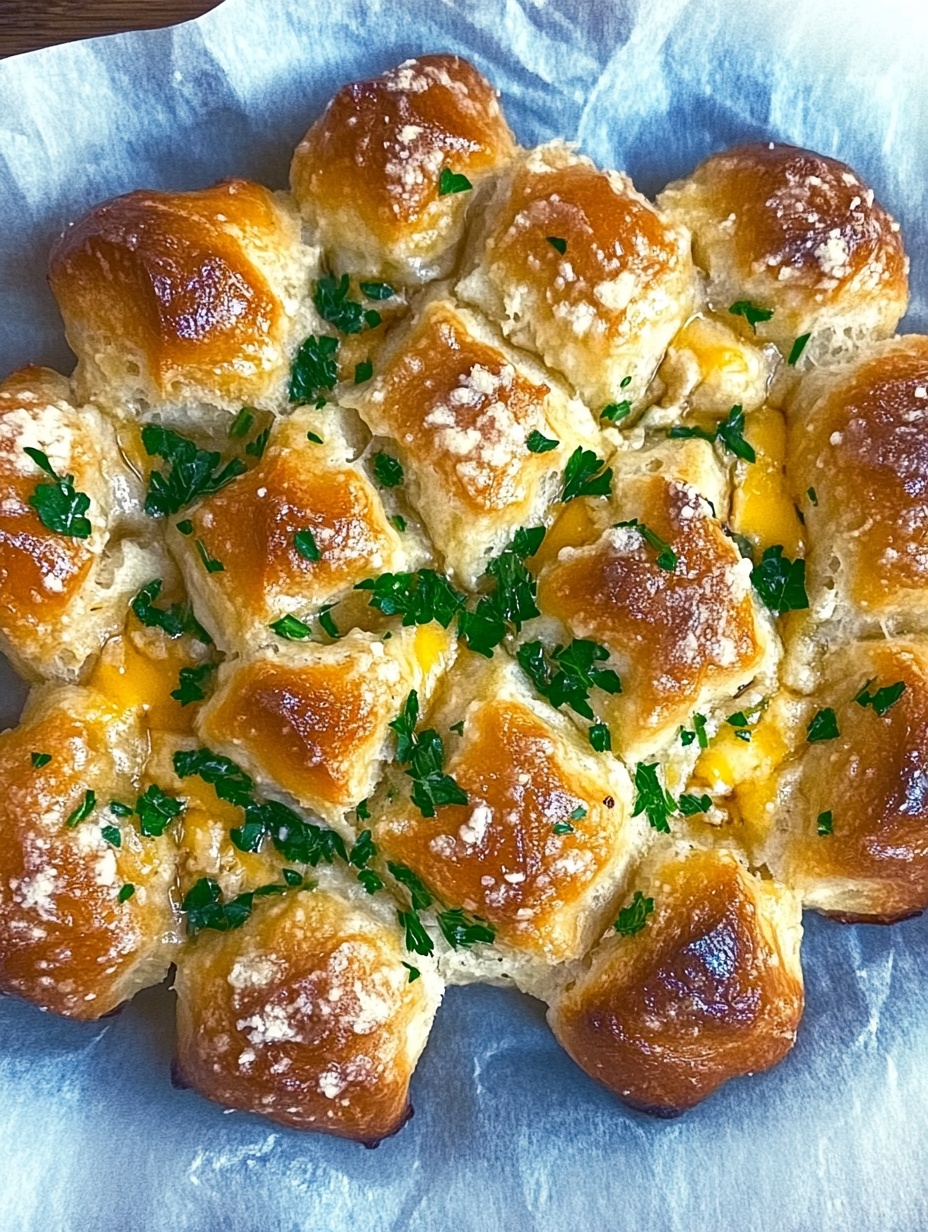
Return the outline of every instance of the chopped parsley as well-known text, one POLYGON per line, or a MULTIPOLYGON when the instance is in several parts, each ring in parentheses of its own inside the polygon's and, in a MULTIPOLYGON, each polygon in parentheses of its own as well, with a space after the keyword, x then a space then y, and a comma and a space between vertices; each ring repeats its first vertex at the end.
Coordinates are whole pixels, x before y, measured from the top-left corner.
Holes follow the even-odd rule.
POLYGON ((628 528, 636 530, 642 537, 646 543, 658 553, 656 561, 659 568, 669 572, 673 572, 678 562, 678 557, 669 544, 665 541, 655 532, 637 519, 633 519, 615 524, 616 528, 628 528))
POLYGON ((757 306, 748 300, 741 300, 732 304, 729 309, 730 315, 743 316, 756 335, 756 325, 770 320, 774 314, 773 309, 765 309, 757 306))
POLYGON ((239 807, 244 807, 251 803, 254 784, 250 776, 229 758, 213 752, 206 747, 195 750, 180 750, 173 755, 174 772, 181 778, 196 776, 212 786, 220 799, 239 807))
POLYGON ((185 519, 175 524, 178 531, 186 536, 192 535, 194 528, 192 520, 188 519, 185 519))
POLYGON ((559 254, 563 255, 566 253, 567 245, 566 239, 554 236, 547 236, 546 240, 559 254))
POLYGON ((305 403, 319 400, 322 391, 332 390, 338 379, 338 370, 336 357, 339 347, 339 339, 326 335, 318 337, 310 335, 301 344, 292 363, 287 397, 291 403, 305 403))
POLYGON ((368 894, 373 894, 384 888, 384 883, 377 873, 367 867, 358 872, 357 879, 368 894))
POLYGON ((52 761, 52 754, 45 752, 31 752, 31 766, 36 769, 43 767, 52 761))
POLYGON ((46 528, 61 535, 82 539, 90 537, 93 525, 85 515, 90 506, 90 497, 74 489, 74 475, 59 476, 43 451, 27 446, 24 451, 54 482, 37 484, 28 502, 46 528))
POLYGON ((405 533, 407 526, 406 519, 401 515, 397 514, 391 516, 389 520, 398 532, 405 533))
POLYGON ((311 637, 311 629, 309 625, 291 614, 287 614, 276 621, 271 623, 269 627, 279 636, 287 640, 304 640, 311 637))
POLYGON ((654 898, 644 896, 641 892, 636 890, 629 905, 621 909, 613 927, 616 932, 624 936, 633 936, 645 928, 648 916, 654 911, 654 898))
POLYGON ((387 615, 401 615, 403 626, 422 625, 434 620, 446 629, 465 602, 465 596, 454 588, 446 577, 430 569, 422 569, 414 573, 383 574, 374 579, 367 579, 357 584, 354 589, 371 591, 369 605, 387 615))
POLYGON ((563 488, 560 498, 564 503, 579 497, 596 496, 607 496, 611 495, 612 469, 606 468, 604 460, 599 458, 592 450, 585 450, 579 445, 571 455, 565 467, 563 488))
POLYGON ((670 833, 668 817, 677 811, 677 805, 672 796, 660 782, 658 777, 659 763, 637 763, 634 779, 637 795, 632 816, 637 816, 644 811, 651 827, 660 832, 670 833))
POLYGON ((576 808, 573 811, 569 816, 571 821, 583 820, 587 815, 587 809, 581 805, 576 808))
POLYGON ((293 887, 303 886, 303 876, 296 870, 286 868, 282 868, 282 874, 283 878, 287 885, 293 887))
POLYGON ((130 883, 125 883, 120 889, 117 895, 117 900, 119 903, 123 903, 129 900, 135 893, 136 888, 134 884, 130 883))
POLYGON ((883 717, 887 712, 901 697, 906 689, 905 683, 901 681, 889 686, 880 687, 873 695, 869 691, 870 685, 874 683, 875 677, 866 683, 854 699, 861 707, 871 706, 879 717, 883 717))
POLYGON ((833 834, 833 815, 831 810, 821 812, 818 816, 816 826, 818 835, 821 837, 833 834))
POLYGON ((621 400, 623 401, 607 404, 600 413, 600 419, 609 422, 617 422, 625 418, 631 413, 632 405, 629 400, 621 400))
POLYGON ((751 572, 751 582, 765 605, 776 615, 790 611, 807 609, 809 605, 805 584, 805 561, 799 558, 793 562, 783 556, 783 546, 778 545, 766 548, 761 561, 751 572))
POLYGON ((552 830, 555 835, 562 835, 570 833, 574 833, 574 827, 569 822, 559 821, 553 824, 552 830))
POLYGON ((807 743, 813 743, 835 739, 840 734, 834 709, 830 708, 825 708, 818 711, 807 726, 807 743))
POLYGON ((187 932, 192 936, 204 929, 220 931, 230 931, 241 927, 251 915, 255 898, 286 893, 288 885, 268 884, 240 894, 230 900, 224 902, 220 886, 214 879, 205 877, 199 879, 183 899, 181 909, 186 915, 187 932))
POLYGON ((133 815, 135 810, 129 805, 117 800, 111 800, 108 805, 108 811, 116 816, 125 818, 133 815))
POLYGON ((357 385, 364 383, 371 379, 373 375, 373 364, 371 360, 367 359, 356 364, 354 375, 354 384, 357 385))
POLYGON ((324 442, 323 438, 315 432, 310 431, 306 433, 307 439, 313 443, 319 444, 323 444, 324 442))
POLYGON ((179 674, 179 683, 177 688, 171 691, 170 696, 183 706, 204 700, 206 695, 203 686, 206 680, 217 668, 217 664, 213 662, 206 662, 197 666, 181 668, 179 674))
POLYGON ((360 821, 369 820, 371 816, 368 799, 361 800, 355 810, 357 820, 360 821))
POLYGON ((708 794, 697 795, 685 793, 679 797, 678 804, 679 811, 686 816, 691 816, 707 812, 712 808, 712 800, 708 794))
POLYGON ((698 438, 709 442, 720 441, 728 451, 745 461, 752 463, 756 461, 756 451, 745 439, 743 433, 745 417, 742 405, 736 405, 731 408, 728 416, 711 432, 698 427, 691 427, 683 425, 676 425, 670 429, 668 436, 672 438, 698 438))
POLYGON ((264 429, 250 442, 246 446, 245 452, 248 455, 259 459, 263 457, 270 435, 270 425, 264 429))
POLYGON ((400 715, 388 724, 397 736, 397 763, 406 767, 404 773, 414 782, 410 798, 425 818, 435 817, 437 808, 446 805, 463 805, 468 803, 468 795, 450 775, 443 773, 444 751, 443 743, 437 731, 430 729, 417 733, 415 729, 419 713, 417 692, 412 689, 400 715))
POLYGON ((471 190, 473 185, 465 175, 453 172, 447 165, 441 171, 439 179, 438 192, 439 197, 455 194, 471 190))
POLYGON ((489 659, 509 631, 519 632, 524 622, 540 614, 535 602, 537 583, 525 565, 523 560, 536 552, 544 537, 544 527, 518 529, 511 545, 488 563, 485 573, 493 582, 492 593, 481 595, 474 610, 461 610, 458 623, 459 634, 466 640, 469 649, 489 659))
POLYGON ((315 282, 313 303, 322 319, 333 325, 339 332, 351 335, 379 325, 382 319, 379 313, 371 309, 365 309, 361 303, 348 297, 350 280, 348 275, 344 274, 339 281, 329 274, 315 282))
POLYGON ((372 833, 371 829, 365 829, 361 833, 352 847, 347 861, 358 869, 364 868, 376 854, 376 847, 372 839, 372 833))
POLYGON ((177 603, 166 609, 157 607, 155 601, 161 593, 163 583, 161 579, 156 579, 144 586, 131 602, 131 608, 137 618, 144 626, 160 628, 169 638, 175 639, 186 633, 192 635, 204 644, 210 644, 212 639, 195 618, 189 602, 177 603))
POLYGON ((149 516, 160 517, 174 514, 202 497, 215 493, 245 471, 245 463, 239 458, 233 458, 223 466, 219 452, 198 449, 195 442, 170 429, 154 424, 146 424, 142 429, 142 442, 148 455, 158 457, 169 464, 170 469, 166 472, 152 470, 144 510, 149 516))
POLYGON ((415 982, 422 975, 419 969, 403 961, 402 965, 406 968, 409 973, 408 980, 409 983, 415 982))
POLYGON ((601 752, 611 751, 612 746, 610 730, 606 724, 599 722, 590 727, 588 733, 589 742, 594 751, 601 752))
POLYGON ((116 826, 108 825, 101 825, 100 832, 103 838, 113 846, 117 848, 121 848, 121 832, 116 826))
POLYGON ((708 748, 708 737, 706 729, 706 716, 696 713, 693 717, 693 730, 691 731, 681 728, 680 733, 680 739, 684 747, 689 746, 694 740, 698 740, 699 746, 702 750, 708 748))
POLYGON ((333 617, 331 611, 335 604, 329 604, 320 609, 317 616, 320 626, 327 635, 334 640, 338 640, 341 635, 333 617))
POLYGON ((514 535, 511 547, 512 551, 523 560, 535 555, 540 547, 545 537, 546 529, 542 526, 536 527, 523 527, 518 529, 514 535))
POLYGON ((452 948, 469 948, 478 943, 492 944, 496 937, 495 929, 485 921, 477 917, 468 916, 461 908, 435 912, 439 927, 445 939, 452 948))
POLYGON ((312 562, 318 562, 321 558, 321 553, 317 545, 311 529, 306 528, 294 533, 294 546, 301 557, 312 562))
POLYGON ((407 911, 397 910, 397 915, 400 925, 405 929, 405 943, 407 951, 425 956, 431 955, 434 950, 433 942, 419 919, 418 915, 413 911, 407 911))
POLYGON ((388 860, 387 866, 392 876, 409 892, 411 904, 414 911, 418 912, 426 909, 432 905, 434 901, 433 896, 415 872, 406 866, 388 860))
POLYGON ((402 465, 397 459, 382 451, 378 451, 373 456, 373 468, 376 479, 381 486, 387 488, 393 488, 402 484, 404 480, 404 473, 402 465))
POLYGON ((813 486, 807 489, 807 495, 813 506, 818 506, 818 499, 816 490, 813 486))
POLYGON ((517 661, 532 681, 537 691, 556 708, 566 705, 582 717, 593 720, 595 716, 589 701, 590 691, 595 687, 613 695, 622 693, 621 680, 614 670, 594 666, 609 659, 609 651, 603 646, 587 639, 574 639, 566 646, 557 645, 550 652, 541 641, 527 642, 518 648, 517 661))
POLYGON ((140 833, 146 837, 160 837, 170 823, 184 812, 184 803, 162 791, 155 783, 148 787, 145 793, 138 798, 135 810, 140 819, 140 833))
POLYGON ((560 442, 555 439, 545 437, 539 430, 535 429, 529 435, 526 441, 526 446, 529 451, 536 454, 542 454, 559 448, 560 442))
POLYGON ((391 285, 383 282, 371 281, 363 281, 359 283, 359 287, 363 295, 370 300, 381 301, 394 297, 396 293, 391 285))
POLYGON ((811 333, 806 333, 796 338, 791 348, 787 362, 789 366, 795 366, 802 354, 811 336, 811 333))
POLYGON ((95 792, 91 789, 86 789, 83 800, 69 815, 66 820, 65 824, 67 828, 73 828, 86 819, 91 815, 96 805, 96 797, 95 792))
POLYGON ((463 719, 449 726, 449 730, 463 737, 465 723, 463 719))
POLYGON ((233 439, 244 437, 254 424, 255 417, 253 413, 253 409, 244 405, 236 415, 231 424, 228 431, 228 436, 233 439))
POLYGON ((220 561, 212 557, 208 549, 201 539, 197 538, 195 542, 196 549, 204 566, 209 574, 225 571, 225 565, 220 561))

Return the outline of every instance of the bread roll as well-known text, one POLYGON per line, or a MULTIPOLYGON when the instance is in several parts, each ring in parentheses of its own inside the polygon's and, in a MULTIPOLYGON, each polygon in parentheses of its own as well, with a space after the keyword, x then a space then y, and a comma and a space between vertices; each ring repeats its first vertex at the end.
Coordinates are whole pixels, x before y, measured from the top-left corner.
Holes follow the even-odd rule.
POLYGON ((359 1139, 371 1145, 401 1128, 412 1112, 408 1097, 409 1079, 426 1041, 443 986, 424 960, 417 960, 419 976, 411 982, 401 932, 392 913, 346 897, 326 869, 319 869, 320 887, 257 900, 252 915, 238 931, 220 933, 203 930, 179 959, 175 987, 178 995, 175 1080, 226 1106, 259 1113, 285 1125, 359 1139))
POLYGON ((598 434, 586 408, 531 360, 504 344, 481 317, 442 298, 429 301, 410 325, 395 336, 378 375, 362 395, 346 395, 375 434, 393 439, 405 469, 407 491, 446 562, 466 585, 473 586, 491 556, 504 549, 520 526, 540 523, 560 483, 560 472, 576 445, 596 443, 598 434), (534 453, 528 445, 533 432, 558 445, 534 453))
POLYGON ((299 218, 287 197, 245 180, 230 180, 200 191, 177 193, 138 190, 99 205, 62 235, 50 257, 49 281, 64 318, 68 341, 79 358, 75 378, 80 395, 114 407, 144 409, 148 404, 204 402, 235 411, 244 403, 277 411, 287 406, 287 381, 292 353, 307 334, 318 331, 318 319, 306 303, 307 282, 317 269, 316 253, 302 245, 299 218))
POLYGON ((122 623, 129 598, 151 575, 155 559, 148 550, 120 535, 140 527, 142 490, 136 478, 121 460, 113 424, 95 408, 77 409, 71 402, 68 381, 50 370, 31 367, 18 371, 0 385, 0 648, 23 676, 76 681, 87 660, 122 623), (26 449, 44 454, 58 479, 53 478, 26 449))
POLYGON ((297 147, 291 167, 291 183, 298 205, 335 271, 417 285, 451 272, 474 190, 513 155, 515 141, 502 115, 495 91, 474 66, 456 55, 432 55, 410 60, 376 78, 343 86, 297 147), (466 178, 467 189, 460 180, 441 185, 450 176, 466 178))
POLYGON ((874 199, 874 193, 846 163, 793 146, 770 142, 742 146, 708 157, 689 177, 668 186, 658 199, 661 209, 692 232, 694 260, 706 276, 709 305, 748 335, 753 330, 746 316, 730 314, 731 306, 746 302, 772 316, 756 322, 756 337, 775 343, 788 358, 798 337, 811 334, 799 361, 802 367, 848 357, 861 342, 891 336, 908 302, 908 266, 898 225, 874 199))
POLYGON ((625 936, 612 933, 595 952, 592 965, 552 1003, 548 1018, 558 1039, 582 1069, 633 1107, 666 1118, 692 1108, 730 1078, 768 1068, 780 1061, 794 1044, 804 1003, 799 953, 801 918, 798 900, 782 885, 750 875, 729 850, 665 854, 630 882, 653 907, 640 930, 625 936))
POLYGON ((141 836, 138 819, 112 812, 112 800, 133 810, 145 785, 143 774, 147 750, 138 711, 122 711, 92 689, 61 685, 34 691, 19 726, 0 735, 0 780, 5 784, 0 807, 0 988, 55 1012, 82 1019, 96 1019, 165 976, 181 942, 177 917, 170 898, 177 862, 175 839, 169 829, 159 837, 141 836))
POLYGON ((468 246, 468 274, 457 285, 457 294, 497 321, 510 341, 538 353, 549 366, 564 374, 597 416, 607 404, 629 401, 635 408, 646 404, 646 389, 672 337, 691 312, 697 283, 685 230, 668 225, 622 173, 598 170, 589 159, 577 155, 564 143, 557 140, 521 156, 501 181, 468 246))

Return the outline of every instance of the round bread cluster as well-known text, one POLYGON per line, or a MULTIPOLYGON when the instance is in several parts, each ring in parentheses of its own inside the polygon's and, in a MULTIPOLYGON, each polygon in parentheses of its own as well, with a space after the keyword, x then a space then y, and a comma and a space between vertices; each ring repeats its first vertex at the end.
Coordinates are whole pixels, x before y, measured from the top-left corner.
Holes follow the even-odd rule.
POLYGON ((407 1119, 409 1082, 447 983, 508 983, 547 1003, 552 1030, 576 1063, 630 1105, 666 1117, 690 1108, 729 1078, 773 1066, 793 1046, 804 1000, 799 955, 803 906, 845 921, 895 921, 928 905, 928 338, 893 335, 907 302, 907 264, 898 227, 854 171, 834 159, 771 142, 715 154, 653 201, 561 140, 520 149, 488 81, 460 57, 436 54, 341 89, 295 150, 289 193, 236 179, 185 194, 138 190, 99 205, 62 234, 48 272, 78 364, 71 378, 27 367, 0 384, 0 648, 34 686, 18 727, 0 734, 0 988, 58 1013, 93 1020, 177 969, 176 1082, 288 1125, 377 1142, 407 1119))

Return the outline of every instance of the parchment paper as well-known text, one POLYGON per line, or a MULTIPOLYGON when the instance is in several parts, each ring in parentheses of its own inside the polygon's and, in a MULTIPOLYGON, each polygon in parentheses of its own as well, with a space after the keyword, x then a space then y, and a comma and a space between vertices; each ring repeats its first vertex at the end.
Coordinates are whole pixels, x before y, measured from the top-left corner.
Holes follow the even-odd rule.
MULTIPOLYGON (((920 1232, 928 1227, 928 923, 916 920, 890 929, 844 928, 807 915, 803 949, 808 1004, 797 1048, 775 1072, 735 1082, 682 1120, 662 1124, 630 1114, 580 1072, 552 1040, 538 1003, 492 988, 450 990, 413 1083, 414 1121, 377 1150, 277 1128, 257 1117, 228 1113, 168 1083, 174 995, 162 988, 144 993, 118 1017, 92 1025, 63 1022, 10 999, 0 1001, 0 1232, 148 1232, 274 1232, 299 1229, 315 1232, 627 1232, 755 1232, 920 1232)), ((283 186, 291 148, 337 87, 416 53, 448 49, 470 56, 502 89, 507 114, 524 144, 566 135, 603 163, 625 169, 650 193, 712 150, 753 138, 783 139, 839 156, 861 171, 902 224, 913 263, 913 304, 904 329, 928 326, 928 78, 928 7, 916 2, 741 0, 482 0, 229 0, 218 11, 172 31, 128 35, 44 51, 0 64, 0 374, 26 361, 72 366, 43 273, 48 246, 64 224, 100 199, 137 187, 193 188, 236 173, 283 186)), ((12 718, 23 692, 3 682, 3 713, 12 718)))

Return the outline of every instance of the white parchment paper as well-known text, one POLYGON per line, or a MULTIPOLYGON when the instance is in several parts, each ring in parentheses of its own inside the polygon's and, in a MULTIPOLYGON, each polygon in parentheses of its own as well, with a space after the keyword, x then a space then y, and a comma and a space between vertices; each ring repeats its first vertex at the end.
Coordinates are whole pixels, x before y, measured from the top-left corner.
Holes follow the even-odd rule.
MULTIPOLYGON (((657 1123, 627 1112, 574 1066, 549 1035, 538 1003, 492 988, 451 989, 413 1083, 414 1121, 378 1149, 288 1131, 170 1088, 173 997, 164 987, 143 994, 119 1016, 96 1024, 66 1023, 9 999, 0 1002, 0 1232, 343 1232, 760 1232, 924 1232, 928 1218, 928 923, 845 928, 809 916, 803 953, 808 1005, 797 1048, 775 1072, 736 1082, 676 1123, 657 1123)), ((745 140, 776 138, 816 148, 854 164, 901 222, 913 262, 913 302, 905 329, 928 328, 928 75, 928 5, 902 0, 803 0, 342 0, 229 0, 207 17, 174 30, 129 35, 35 53, 0 64, 0 374, 30 360, 70 370, 72 363, 43 274, 48 247, 65 223, 99 200, 135 187, 194 188, 235 173, 282 187, 292 147, 338 86, 424 51, 452 50, 471 57, 501 88, 509 120, 525 145, 563 134, 604 164, 626 169, 650 193, 713 150, 745 140)), ((0 718, 15 715, 23 690, 0 681, 0 718)))

